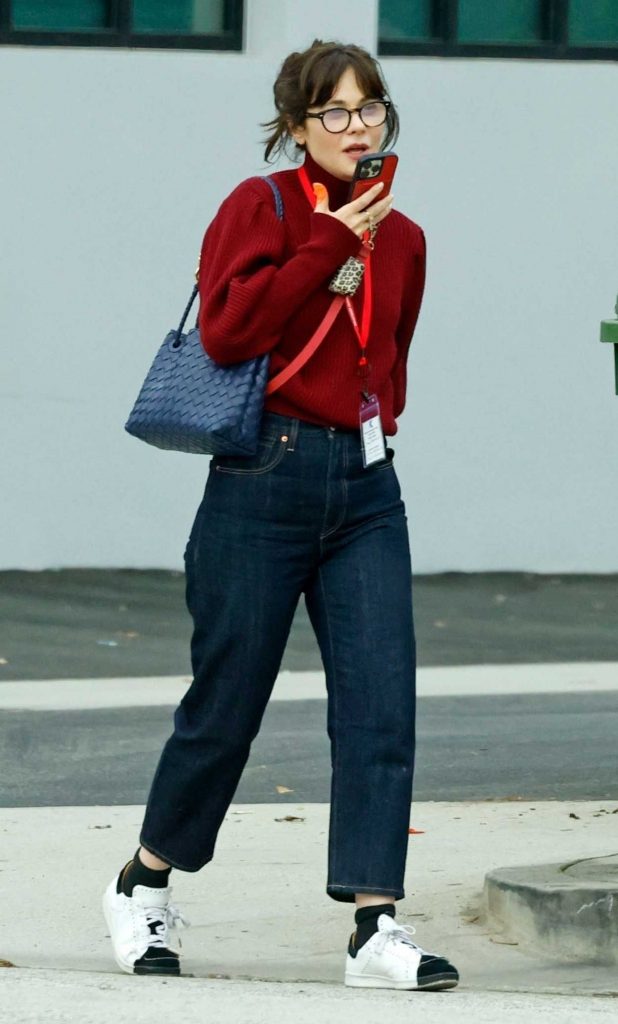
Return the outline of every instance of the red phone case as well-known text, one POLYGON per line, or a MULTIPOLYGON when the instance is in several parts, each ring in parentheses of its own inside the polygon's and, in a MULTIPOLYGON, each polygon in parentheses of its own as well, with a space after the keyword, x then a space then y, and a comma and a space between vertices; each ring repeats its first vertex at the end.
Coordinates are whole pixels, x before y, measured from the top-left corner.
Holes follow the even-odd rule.
POLYGON ((383 153, 366 154, 357 161, 354 177, 351 183, 348 202, 358 198, 379 182, 384 182, 383 188, 369 206, 388 195, 391 189, 398 161, 397 155, 390 151, 383 153), (369 178, 359 177, 363 166, 374 160, 382 160, 382 165, 378 174, 369 178))

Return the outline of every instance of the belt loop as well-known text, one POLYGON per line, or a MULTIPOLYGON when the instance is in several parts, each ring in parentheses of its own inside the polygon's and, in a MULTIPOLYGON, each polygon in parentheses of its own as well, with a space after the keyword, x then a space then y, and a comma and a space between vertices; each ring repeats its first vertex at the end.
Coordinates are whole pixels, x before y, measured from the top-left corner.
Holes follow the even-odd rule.
POLYGON ((297 439, 299 424, 298 418, 291 417, 290 420, 290 425, 288 431, 289 443, 286 450, 292 453, 295 449, 295 444, 297 439))

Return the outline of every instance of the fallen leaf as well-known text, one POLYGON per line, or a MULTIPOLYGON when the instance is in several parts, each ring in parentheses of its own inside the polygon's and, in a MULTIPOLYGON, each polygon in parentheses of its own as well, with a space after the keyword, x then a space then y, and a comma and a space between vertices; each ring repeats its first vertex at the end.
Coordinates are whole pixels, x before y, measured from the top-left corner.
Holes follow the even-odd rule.
POLYGON ((576 814, 572 812, 570 812, 569 815, 569 817, 573 819, 580 820, 580 817, 576 814))
POLYGON ((14 968, 16 965, 9 961, 4 959, 0 959, 0 968, 14 968))
POLYGON ((425 834, 424 830, 417 830, 413 828, 409 828, 408 830, 408 834, 425 834))
POLYGON ((303 821, 306 819, 303 817, 288 815, 282 818, 275 818, 274 820, 278 822, 287 821, 294 822, 299 821, 303 821))
POLYGON ((112 827, 110 823, 105 825, 98 825, 90 826, 87 828, 92 829, 109 829, 112 827))
POLYGON ((523 797, 517 794, 509 794, 497 798, 493 797, 485 798, 483 802, 513 802, 522 801, 523 797))
POLYGON ((294 790, 284 786, 278 785, 276 787, 276 791, 281 794, 286 793, 290 793, 294 792, 294 790))

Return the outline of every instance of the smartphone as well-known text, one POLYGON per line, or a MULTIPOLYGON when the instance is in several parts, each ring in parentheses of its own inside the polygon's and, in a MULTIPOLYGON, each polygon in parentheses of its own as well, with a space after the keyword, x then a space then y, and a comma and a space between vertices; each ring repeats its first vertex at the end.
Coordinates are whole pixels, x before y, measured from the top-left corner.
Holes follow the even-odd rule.
POLYGON ((348 203, 358 198, 379 182, 384 182, 384 186, 369 206, 386 196, 390 193, 398 161, 397 155, 392 151, 380 153, 368 153, 361 156, 357 162, 353 178, 351 182, 348 198, 348 203))

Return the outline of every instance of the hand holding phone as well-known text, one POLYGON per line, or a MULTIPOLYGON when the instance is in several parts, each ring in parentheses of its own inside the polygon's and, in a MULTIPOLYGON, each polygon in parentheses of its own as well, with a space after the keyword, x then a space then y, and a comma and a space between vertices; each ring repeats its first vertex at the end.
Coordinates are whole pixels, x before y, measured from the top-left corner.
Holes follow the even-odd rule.
POLYGON ((337 211, 329 211, 327 190, 318 188, 319 183, 314 184, 317 202, 315 208, 316 212, 329 214, 342 222, 361 238, 370 226, 379 224, 388 214, 392 206, 393 199, 390 191, 398 158, 392 151, 386 153, 366 154, 358 160, 354 176, 350 185, 348 202, 337 211))
POLYGON ((348 202, 352 202, 371 190, 373 186, 379 183, 383 183, 383 188, 368 205, 372 205, 380 195, 385 197, 390 194, 398 160, 397 155, 391 151, 381 153, 373 153, 365 154, 358 159, 349 192, 348 202))

